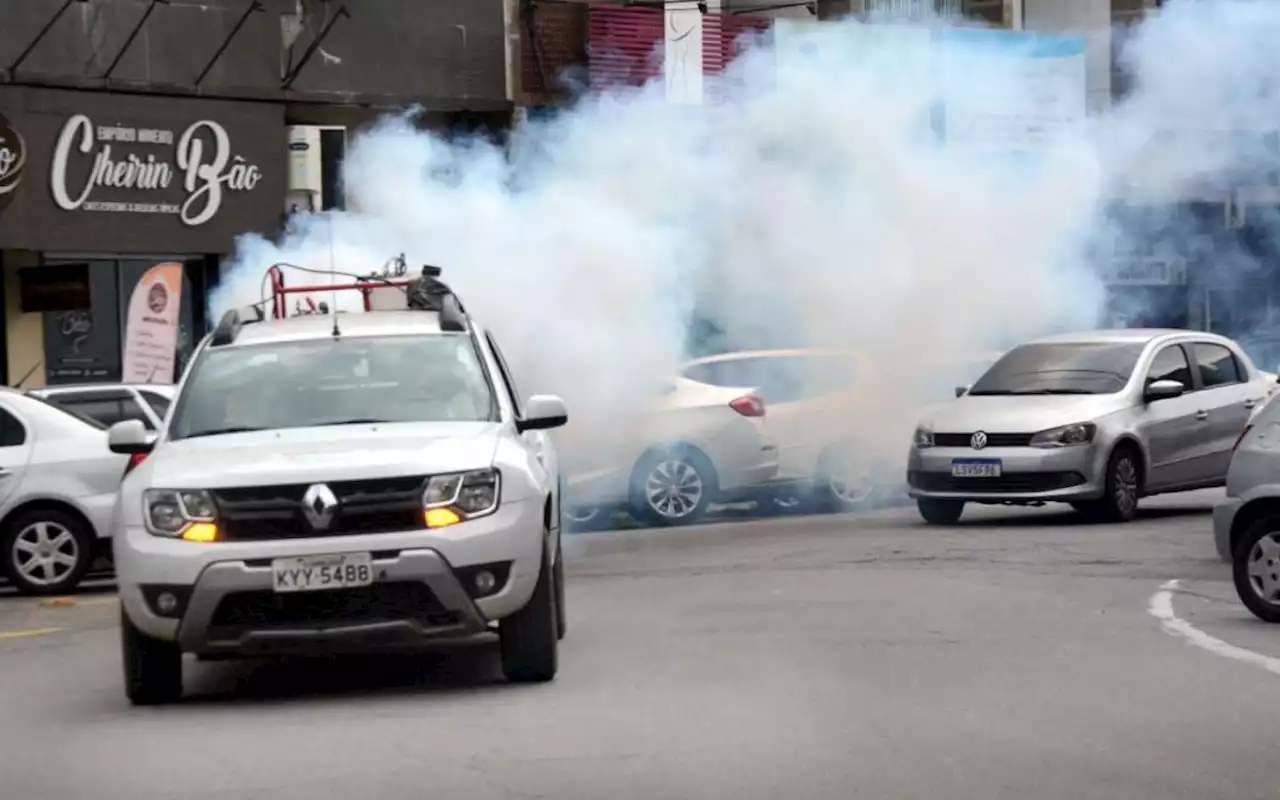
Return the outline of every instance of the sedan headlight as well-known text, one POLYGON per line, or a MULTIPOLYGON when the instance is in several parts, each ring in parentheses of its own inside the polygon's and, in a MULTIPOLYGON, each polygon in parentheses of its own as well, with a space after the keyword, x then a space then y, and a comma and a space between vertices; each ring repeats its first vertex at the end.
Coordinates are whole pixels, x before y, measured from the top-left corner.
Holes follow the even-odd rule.
POLYGON ((915 430, 914 437, 914 446, 918 448, 928 448, 934 446, 934 439, 932 431, 923 427, 919 427, 915 430))
POLYGON ((462 473, 454 473, 434 476, 429 479, 422 496, 425 523, 430 528, 440 528, 493 513, 498 506, 500 491, 500 473, 495 469, 490 468, 462 473))
POLYGON ((216 522, 216 507, 210 494, 202 490, 181 490, 151 489, 144 492, 144 522, 148 531, 154 535, 181 539, 198 542, 214 542, 219 538, 216 522))
POLYGON ((1096 426, 1091 423, 1079 423, 1059 427, 1039 432, 1032 437, 1030 444, 1035 447, 1052 448, 1082 445, 1092 442, 1096 431, 1096 426))

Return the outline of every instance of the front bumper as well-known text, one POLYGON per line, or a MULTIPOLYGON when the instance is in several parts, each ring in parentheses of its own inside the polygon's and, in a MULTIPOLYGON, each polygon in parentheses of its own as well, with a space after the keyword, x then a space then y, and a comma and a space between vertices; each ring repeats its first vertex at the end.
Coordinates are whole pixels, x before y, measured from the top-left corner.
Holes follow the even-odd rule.
POLYGON ((1231 563, 1233 559, 1231 536, 1236 517, 1243 506, 1243 499, 1228 496, 1214 506, 1212 516, 1215 547, 1220 559, 1226 563, 1231 563))
POLYGON ((184 652, 233 655, 307 654, 403 648, 445 637, 465 637, 486 630, 490 622, 506 617, 529 603, 543 562, 543 503, 527 501, 503 505, 494 515, 438 530, 264 541, 199 544, 153 536, 140 528, 125 529, 114 541, 121 602, 134 625, 151 637, 178 642, 184 652), (374 584, 367 588, 275 594, 271 565, 274 558, 368 552, 373 558, 374 584), (503 564, 498 588, 482 596, 463 585, 470 567, 503 564), (181 599, 177 610, 165 615, 154 603, 159 587, 168 587, 181 599))
POLYGON ((1028 447, 996 447, 979 450, 955 447, 911 448, 908 461, 908 495, 913 498, 952 499, 983 503, 1027 503, 1056 501, 1067 502, 1097 499, 1105 494, 1105 451, 1095 445, 1047 449, 1028 447), (952 477, 952 461, 996 460, 1001 463, 1001 477, 952 477))

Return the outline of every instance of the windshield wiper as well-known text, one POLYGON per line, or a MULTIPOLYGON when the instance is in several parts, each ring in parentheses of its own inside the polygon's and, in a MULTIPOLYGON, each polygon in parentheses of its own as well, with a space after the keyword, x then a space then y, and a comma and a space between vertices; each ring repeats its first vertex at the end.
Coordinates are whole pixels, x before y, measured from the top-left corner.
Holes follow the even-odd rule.
POLYGON ((246 426, 241 426, 237 427, 229 427, 197 431, 180 438, 193 438, 220 435, 247 432, 256 432, 266 430, 267 428, 246 426))
POLYGON ((1023 395, 1090 395, 1095 393, 1090 391, 1081 389, 1070 389, 1062 388, 1060 389, 1048 389, 1034 390, 1010 392, 1010 394, 1023 395))
POLYGON ((337 420, 314 423, 307 427, 320 427, 346 425, 365 424, 389 424, 394 422, 393 420, 369 418, 354 418, 350 419, 337 420))

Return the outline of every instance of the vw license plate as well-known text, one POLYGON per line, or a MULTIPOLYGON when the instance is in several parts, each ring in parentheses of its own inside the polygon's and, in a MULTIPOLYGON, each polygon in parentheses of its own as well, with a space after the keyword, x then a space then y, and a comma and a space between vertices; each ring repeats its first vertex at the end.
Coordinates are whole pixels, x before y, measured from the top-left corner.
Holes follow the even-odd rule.
POLYGON ((347 554, 312 556, 276 559, 272 560, 273 591, 281 593, 328 590, 369 586, 375 581, 371 553, 349 553, 347 554))
POLYGON ((1002 473, 1002 463, 998 460, 952 460, 951 473, 953 477, 976 478, 991 478, 1000 477, 1002 473))

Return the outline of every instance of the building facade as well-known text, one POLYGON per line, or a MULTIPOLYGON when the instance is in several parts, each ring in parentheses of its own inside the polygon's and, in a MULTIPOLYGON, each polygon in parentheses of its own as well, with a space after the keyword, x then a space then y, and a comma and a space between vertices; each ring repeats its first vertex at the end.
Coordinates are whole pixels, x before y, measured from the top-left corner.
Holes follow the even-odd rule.
POLYGON ((387 112, 416 106, 420 125, 437 130, 499 128, 508 125, 518 84, 517 0, 256 0, 205 0, 195 5, 144 0, 8 0, 0 27, 0 304, 0 368, 9 386, 121 380, 127 306, 142 275, 158 264, 180 264, 179 360, 209 327, 204 301, 240 234, 275 234, 300 195, 287 153, 300 142, 299 128, 316 127, 323 145, 324 201, 311 203, 313 209, 342 207, 336 172, 347 135, 387 112))

